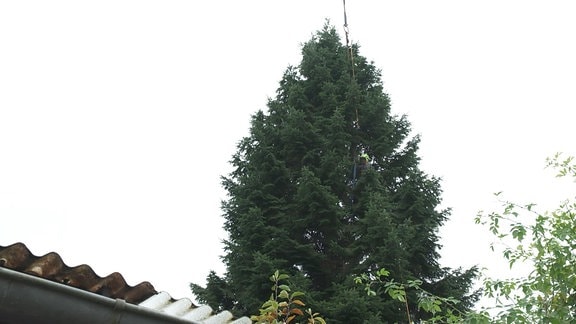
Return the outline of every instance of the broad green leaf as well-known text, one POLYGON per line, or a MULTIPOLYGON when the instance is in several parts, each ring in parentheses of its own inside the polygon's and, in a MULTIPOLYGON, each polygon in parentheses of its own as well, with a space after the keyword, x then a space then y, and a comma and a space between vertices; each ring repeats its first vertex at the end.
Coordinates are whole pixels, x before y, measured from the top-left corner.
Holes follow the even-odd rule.
POLYGON ((279 294, 278 297, 281 298, 288 299, 289 297, 289 295, 287 291, 286 290, 282 290, 279 294))
POLYGON ((279 289, 286 290, 286 291, 290 291, 290 289, 288 285, 279 285, 279 289))

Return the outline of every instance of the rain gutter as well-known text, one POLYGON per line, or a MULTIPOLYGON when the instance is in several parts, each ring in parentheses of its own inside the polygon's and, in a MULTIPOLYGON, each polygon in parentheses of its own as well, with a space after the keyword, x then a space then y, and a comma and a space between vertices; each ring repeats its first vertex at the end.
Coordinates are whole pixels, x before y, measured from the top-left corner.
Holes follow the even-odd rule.
POLYGON ((119 324, 200 324, 196 322, 179 318, 136 305, 128 303, 121 299, 113 299, 76 288, 5 268, 0 267, 0 324, 23 323, 52 324, 69 323, 119 324))

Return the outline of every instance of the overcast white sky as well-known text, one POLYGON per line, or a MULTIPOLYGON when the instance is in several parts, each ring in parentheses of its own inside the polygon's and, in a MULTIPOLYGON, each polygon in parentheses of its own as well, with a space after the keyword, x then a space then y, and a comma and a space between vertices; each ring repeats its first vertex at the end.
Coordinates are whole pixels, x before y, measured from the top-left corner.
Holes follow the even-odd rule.
MULTIPOLYGON (((188 282, 202 283, 211 268, 222 273, 221 255, 222 223, 220 201, 226 197, 218 178, 231 170, 228 163, 240 139, 248 134, 250 116, 273 96, 286 66, 300 61, 300 46, 329 19, 342 32, 342 2, 338 0, 243 1, 98 1, 2 1, 0 10, 0 246, 22 241, 37 255, 57 251, 69 266, 88 263, 101 277, 118 270, 131 286, 145 280, 176 298, 191 297, 188 282)), ((453 208, 452 218, 441 231, 445 266, 488 266, 493 272, 501 266, 489 251, 486 231, 472 222, 478 210, 494 208, 493 192, 503 190, 510 198, 551 205, 575 193, 568 185, 556 187, 550 172, 543 169, 545 158, 560 150, 574 155, 574 111, 576 107, 576 4, 571 1, 424 1, 347 1, 347 6, 351 38, 361 46, 361 54, 379 66, 396 114, 407 114, 416 134, 422 134, 421 156, 423 170, 443 178, 444 206, 453 208)))

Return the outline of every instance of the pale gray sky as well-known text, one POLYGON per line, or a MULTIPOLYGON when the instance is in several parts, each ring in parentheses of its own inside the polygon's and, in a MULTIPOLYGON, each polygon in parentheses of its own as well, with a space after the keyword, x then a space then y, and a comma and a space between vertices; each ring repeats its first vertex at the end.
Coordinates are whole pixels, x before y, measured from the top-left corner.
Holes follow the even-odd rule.
MULTIPOLYGON (((300 46, 329 19, 342 32, 342 2, 337 0, 229 1, 54 1, 0 2, 0 246, 23 241, 37 256, 56 250, 69 266, 88 263, 101 277, 118 270, 132 286, 145 280, 176 298, 191 297, 188 282, 203 283, 209 270, 224 271, 219 258, 223 237, 220 201, 225 197, 218 178, 231 170, 228 162, 240 138, 247 135, 251 113, 264 108, 268 97, 273 96, 286 66, 300 62, 300 46)), ((361 45, 361 54, 381 68, 385 88, 392 100, 394 113, 407 114, 415 132, 422 135, 422 167, 429 173, 443 178, 444 206, 453 208, 452 220, 442 229, 443 265, 451 266, 481 264, 497 274, 502 265, 488 250, 487 231, 472 223, 478 210, 495 207, 491 193, 502 190, 511 198, 552 204, 573 194, 566 186, 555 187, 550 172, 543 170, 545 158, 558 151, 574 153, 573 117, 576 106, 576 46, 574 40, 576 5, 571 1, 360 1, 348 0, 347 7, 351 39, 361 45)))

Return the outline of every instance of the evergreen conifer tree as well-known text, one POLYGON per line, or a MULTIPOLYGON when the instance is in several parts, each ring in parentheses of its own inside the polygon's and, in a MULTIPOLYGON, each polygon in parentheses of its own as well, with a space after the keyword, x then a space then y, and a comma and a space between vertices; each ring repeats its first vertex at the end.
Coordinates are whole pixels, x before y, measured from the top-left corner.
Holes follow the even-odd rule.
MULTIPOLYGON (((441 192, 439 180, 419 170, 418 136, 411 137, 410 123, 404 116, 392 115, 389 97, 384 93, 379 70, 358 53, 359 46, 345 47, 333 26, 327 25, 302 46, 302 60, 299 66, 288 68, 282 78, 275 98, 269 99, 267 112, 259 111, 252 117, 250 135, 241 140, 231 162, 235 169, 222 180, 229 197, 223 204, 225 228, 229 234, 223 258, 227 271, 223 279, 210 272, 206 288, 192 283, 192 290, 199 300, 219 309, 231 309, 238 314, 256 314, 260 305, 270 294, 269 276, 277 269, 292 274, 292 285, 307 292, 308 303, 330 323, 406 322, 405 306, 389 299, 384 293, 374 297, 368 296, 351 281, 354 275, 383 267, 389 270, 394 280, 422 279, 424 288, 441 296, 450 296, 464 301, 460 307, 470 308, 478 295, 468 293, 476 273, 475 268, 464 271, 441 268, 438 262, 439 250, 437 231, 449 215, 449 210, 438 210, 441 192), (360 154, 366 154, 369 161, 360 159, 360 154)), ((416 307, 416 296, 408 296, 412 313, 419 317, 416 307)))

